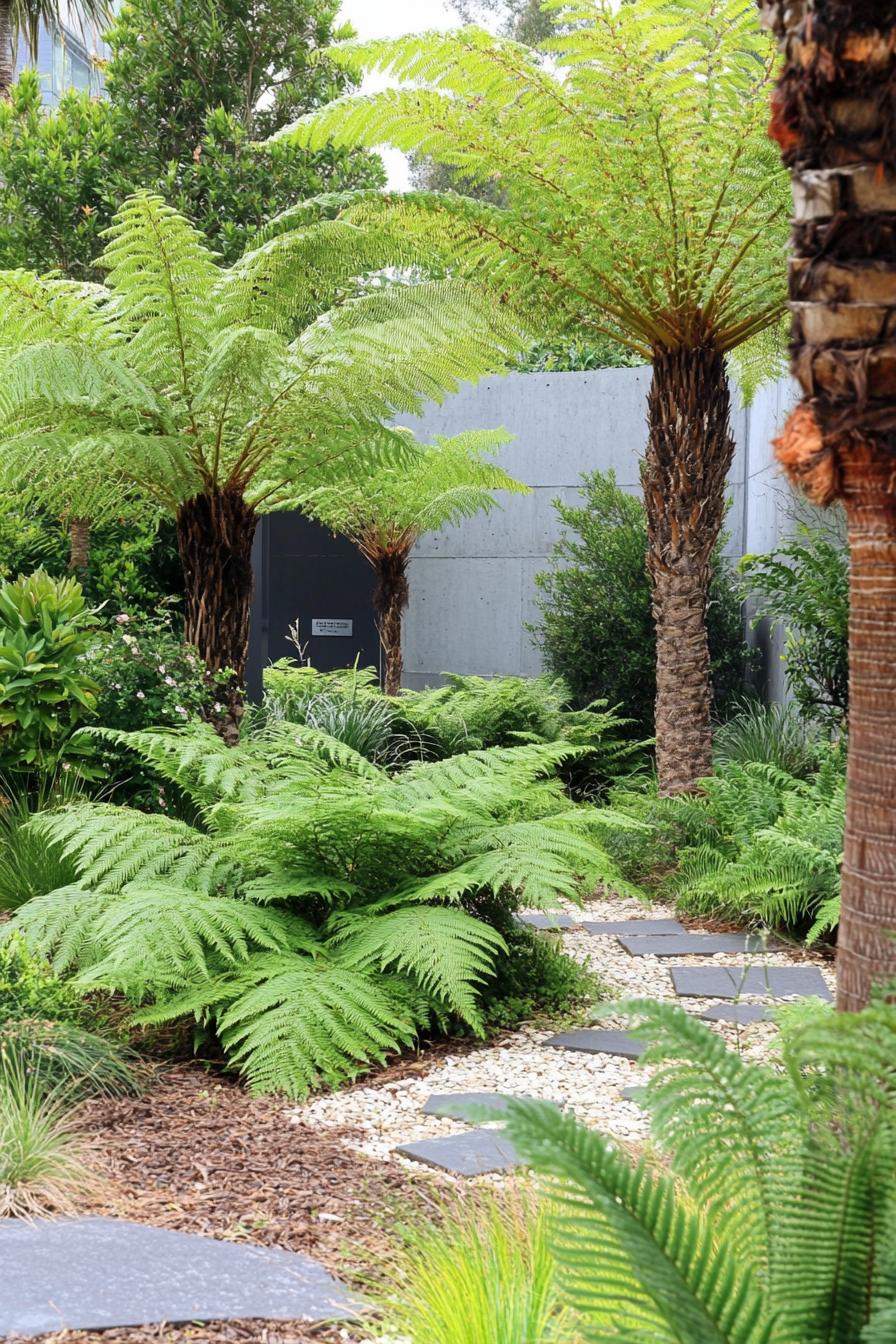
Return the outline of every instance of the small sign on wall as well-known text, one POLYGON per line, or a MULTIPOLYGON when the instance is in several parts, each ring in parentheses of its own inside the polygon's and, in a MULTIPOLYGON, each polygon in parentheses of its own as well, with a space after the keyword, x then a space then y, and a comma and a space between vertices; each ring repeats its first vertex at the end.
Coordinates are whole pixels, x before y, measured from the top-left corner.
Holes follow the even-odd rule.
POLYGON ((312 618, 312 636, 322 636, 349 637, 353 635, 353 620, 349 619, 319 618, 312 618))

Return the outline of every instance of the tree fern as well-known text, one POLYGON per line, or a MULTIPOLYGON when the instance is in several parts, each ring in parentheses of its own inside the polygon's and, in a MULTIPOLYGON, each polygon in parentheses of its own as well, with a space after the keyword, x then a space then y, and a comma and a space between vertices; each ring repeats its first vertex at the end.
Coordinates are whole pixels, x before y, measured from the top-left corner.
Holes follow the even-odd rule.
POLYGON ((10 925, 85 986, 105 985, 140 1005, 140 1020, 153 1023, 196 1015, 214 1028, 231 1063, 257 1087, 300 1095, 310 1087, 337 1082, 411 1041, 419 1027, 458 1017, 481 1032, 480 994, 507 953, 502 936, 473 912, 482 894, 551 905, 564 895, 577 899, 584 880, 613 869, 598 836, 632 822, 610 816, 596 827, 593 810, 569 803, 553 771, 566 752, 557 744, 508 748, 420 766, 393 777, 335 739, 300 725, 278 724, 228 750, 208 725, 114 737, 178 786, 197 806, 196 824, 97 803, 79 803, 31 822, 74 863, 80 882, 22 905, 10 925))

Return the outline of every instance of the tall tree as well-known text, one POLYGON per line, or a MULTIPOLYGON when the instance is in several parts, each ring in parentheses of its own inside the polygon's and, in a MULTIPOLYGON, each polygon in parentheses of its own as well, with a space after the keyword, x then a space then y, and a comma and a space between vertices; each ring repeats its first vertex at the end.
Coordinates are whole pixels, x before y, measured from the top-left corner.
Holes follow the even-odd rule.
POLYGON ((368 475, 385 461, 401 462, 407 436, 382 424, 497 366, 518 347, 516 333, 494 300, 469 283, 454 279, 408 285, 383 278, 383 268, 397 256, 390 236, 333 218, 339 201, 298 206, 263 243, 228 268, 219 268, 209 247, 190 223, 156 196, 141 193, 124 204, 112 228, 105 254, 106 286, 86 285, 20 272, 0 272, 0 351, 4 352, 0 415, 7 471, 15 460, 24 479, 43 460, 53 458, 77 477, 87 460, 174 516, 185 583, 185 638, 198 647, 210 671, 233 671, 229 733, 235 738, 241 714, 252 585, 251 549, 259 512, 291 507, 312 488, 368 475))
POLYGON ((346 536, 374 568, 377 580, 373 603, 385 662, 384 688, 387 695, 397 695, 402 685, 402 622, 410 597, 408 567, 412 549, 421 536, 499 506, 493 492, 503 490, 528 494, 528 488, 485 457, 509 441, 505 432, 472 431, 449 439, 438 437, 434 446, 418 449, 398 470, 389 464, 365 479, 356 478, 316 491, 303 502, 303 509, 332 530, 346 536))
MULTIPOLYGON (((62 11, 60 0, 0 0, 0 98, 7 98, 15 77, 16 57, 19 41, 24 38, 30 58, 36 58, 40 28, 42 24, 48 27, 59 25, 62 11)), ((78 0, 77 9, 82 25, 101 24, 108 19, 110 12, 109 0, 78 0)))
POLYGON ((618 7, 606 0, 573 0, 556 11, 564 31, 553 46, 558 69, 546 69, 533 51, 476 29, 341 46, 330 56, 355 76, 377 69, 407 83, 378 93, 344 98, 281 134, 307 146, 389 143, 431 156, 475 180, 500 182, 501 202, 475 201, 456 194, 414 194, 363 209, 398 213, 406 230, 427 235, 459 272, 482 277, 524 301, 542 327, 610 337, 653 364, 647 453, 643 471, 657 640, 657 749, 661 788, 669 794, 687 790, 711 769, 710 668, 706 618, 712 555, 725 514, 726 477, 733 455, 726 356, 780 322, 785 302, 784 262, 788 209, 787 185, 764 129, 775 47, 758 29, 750 0, 636 0, 618 7))
POLYGON ((787 64, 773 98, 772 131, 792 172, 795 210, 790 274, 793 370, 805 393, 776 444, 780 461, 817 504, 841 499, 847 515, 850 552, 850 693, 847 813, 838 950, 838 1006, 849 1011, 863 1007, 873 985, 896 980, 896 693, 896 343, 896 110, 896 4, 889 0, 806 0, 796 4, 767 3, 765 13, 783 48, 787 64))

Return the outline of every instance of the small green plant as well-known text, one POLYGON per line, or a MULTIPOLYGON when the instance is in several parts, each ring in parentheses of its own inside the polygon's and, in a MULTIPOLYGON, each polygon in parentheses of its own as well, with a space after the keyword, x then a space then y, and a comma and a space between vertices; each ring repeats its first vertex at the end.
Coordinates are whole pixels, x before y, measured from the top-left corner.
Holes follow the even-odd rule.
POLYGON ((15 1020, 36 1018, 77 1024, 84 1020, 84 995, 72 983, 58 978, 40 954, 31 951, 22 937, 12 932, 0 942, 0 1023, 15 1020))
POLYGON ((385 1267, 385 1284, 377 1291, 377 1304, 383 1314, 385 1334, 415 1344, 576 1344, 580 1337, 571 1311, 561 1303, 555 1263, 549 1241, 548 1214, 529 1191, 497 1197, 483 1193, 445 1203, 437 1220, 404 1228, 402 1241, 385 1267))
POLYGON ((65 1095, 72 1103, 94 1096, 114 1097, 136 1096, 142 1092, 147 1071, 135 1054, 116 1041, 85 1029, 68 1020, 51 1020, 16 1018, 0 1023, 0 1053, 18 1061, 29 1078, 35 1078, 48 1094, 65 1095))
MULTIPOLYGON (((98 686, 84 669, 83 662, 97 618, 86 606, 80 585, 73 579, 54 580, 41 570, 0 585, 0 769, 7 773, 54 773, 65 755, 76 753, 71 738, 76 727, 95 712, 98 686)), ((82 774, 90 771, 85 761, 79 763, 82 774)))
POLYGON ((489 891, 531 906, 550 905, 598 882, 626 886, 602 844, 606 831, 639 823, 570 802, 556 774, 559 765, 577 750, 564 744, 518 746, 416 764, 392 777, 343 744, 308 726, 283 723, 231 749, 206 725, 149 733, 96 735, 128 747, 192 801, 196 824, 108 804, 80 803, 30 823, 77 866, 77 882, 19 907, 10 924, 61 973, 77 968, 77 984, 126 994, 147 1024, 194 1017, 215 1031, 231 1064, 245 1074, 254 1088, 299 1096, 322 1084, 334 1085, 413 1041, 421 1029, 452 1018, 483 1035, 482 993, 508 954, 501 932, 471 911, 476 898, 489 891))
POLYGON ((43 840, 27 825, 31 818, 45 809, 71 801, 77 792, 78 781, 74 771, 65 772, 64 767, 56 778, 39 778, 35 790, 17 789, 12 783, 8 784, 0 798, 0 910, 12 910, 32 897, 50 891, 73 880, 74 870, 57 846, 43 840))
POLYGON ((86 1142, 77 1128, 71 1109, 71 1098, 67 1091, 47 1091, 42 1078, 28 1071, 20 1059, 0 1049, 0 1217, 30 1217, 54 1213, 73 1214, 76 1198, 95 1186, 95 1179, 84 1162, 86 1142))
POLYGON ((743 703, 730 719, 716 729, 714 736, 714 758, 717 765, 722 766, 734 762, 745 764, 752 761, 771 764, 798 778, 808 777, 818 769, 822 752, 818 729, 803 718, 794 702, 766 704, 755 701, 743 703))
MULTIPOLYGON (((618 487, 613 471, 583 475, 581 506, 558 500, 554 504, 565 531, 552 550, 550 568, 535 577, 540 594, 541 624, 534 631, 551 672, 564 678, 579 704, 598 699, 617 706, 634 721, 634 730, 642 735, 652 733, 656 692, 656 641, 647 564, 647 518, 642 502, 618 487)), ((744 643, 741 604, 728 563, 719 547, 715 552, 707 621, 716 711, 741 692, 750 655, 744 643)))
POLYGON ((654 1340, 680 1344, 870 1344, 889 1344, 896 1312, 893 1155, 896 1139, 893 1057, 896 1050, 896 1008, 880 1002, 860 1013, 838 1014, 823 1005, 781 1023, 781 1065, 751 1063, 692 1015, 673 1005, 638 1001, 624 1006, 636 1035, 648 1043, 641 1062, 653 1070, 643 1097, 662 1164, 649 1154, 632 1156, 623 1146, 544 1103, 512 1101, 506 1131, 525 1160, 546 1177, 552 1208, 548 1242, 558 1262, 561 1299, 581 1316, 587 1340, 654 1340))
POLYGON ((756 600, 756 619, 768 619, 773 626, 784 630, 786 637, 784 660, 788 685, 805 717, 838 726, 847 715, 849 692, 848 646, 849 599, 848 551, 844 541, 818 528, 800 527, 795 537, 770 554, 745 556, 741 563, 745 596, 756 600))

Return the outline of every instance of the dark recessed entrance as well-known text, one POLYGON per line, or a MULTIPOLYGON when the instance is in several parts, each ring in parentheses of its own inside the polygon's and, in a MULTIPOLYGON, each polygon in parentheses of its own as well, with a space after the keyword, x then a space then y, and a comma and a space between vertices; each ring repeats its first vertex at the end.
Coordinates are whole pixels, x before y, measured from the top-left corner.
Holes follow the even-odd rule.
POLYGON ((375 580, 373 570, 350 543, 297 513, 275 513, 261 518, 254 548, 255 585, 250 638, 249 691, 253 699, 260 697, 262 668, 278 658, 299 656, 289 637, 289 628, 298 622, 299 638, 313 667, 324 672, 353 666, 357 658, 358 666, 380 666, 380 646, 371 604, 375 580))

